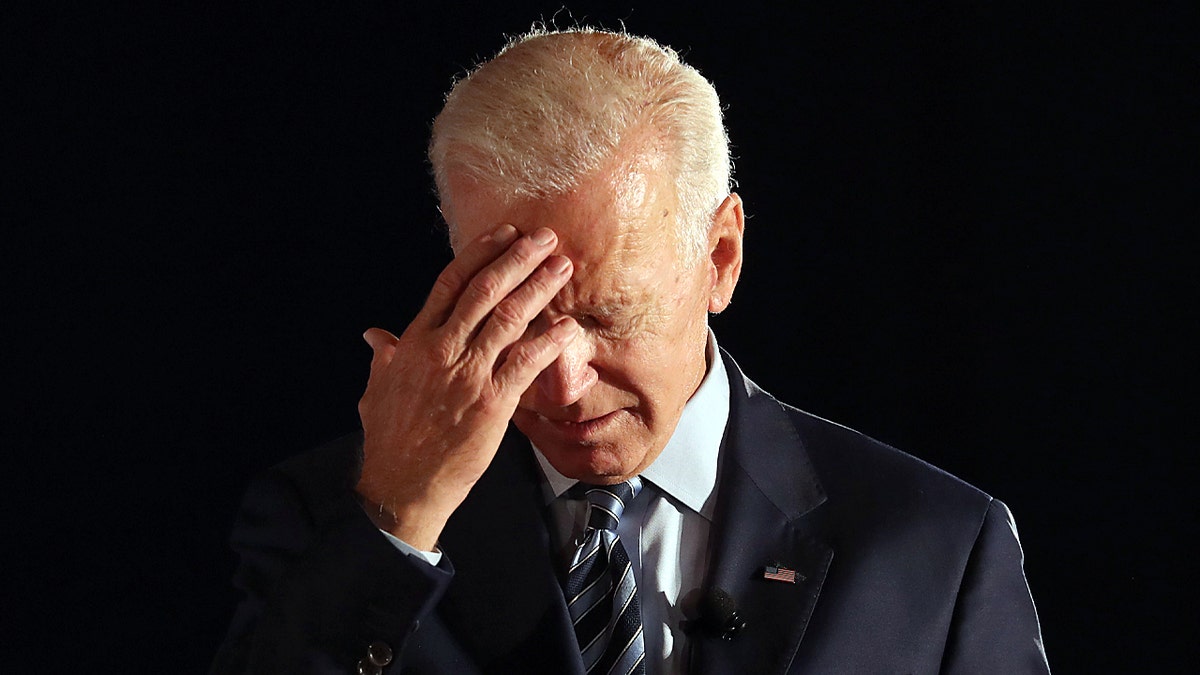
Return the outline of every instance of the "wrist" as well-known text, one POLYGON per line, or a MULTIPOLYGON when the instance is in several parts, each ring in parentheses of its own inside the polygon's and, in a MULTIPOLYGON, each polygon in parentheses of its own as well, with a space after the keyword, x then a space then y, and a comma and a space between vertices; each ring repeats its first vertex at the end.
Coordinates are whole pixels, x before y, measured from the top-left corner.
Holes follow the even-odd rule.
POLYGON ((438 538, 448 518, 434 510, 411 507, 405 508, 399 513, 367 498, 359 494, 359 501, 364 512, 376 527, 418 550, 429 552, 436 552, 438 538))

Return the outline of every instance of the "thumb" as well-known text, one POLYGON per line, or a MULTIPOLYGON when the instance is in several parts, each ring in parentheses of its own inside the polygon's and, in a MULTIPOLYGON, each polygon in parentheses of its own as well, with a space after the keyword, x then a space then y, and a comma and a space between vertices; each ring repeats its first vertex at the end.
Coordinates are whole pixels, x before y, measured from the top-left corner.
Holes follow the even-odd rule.
POLYGON ((391 361, 398 343, 398 338, 388 331, 373 326, 363 333, 363 338, 373 351, 371 366, 372 374, 379 368, 387 365, 391 361))

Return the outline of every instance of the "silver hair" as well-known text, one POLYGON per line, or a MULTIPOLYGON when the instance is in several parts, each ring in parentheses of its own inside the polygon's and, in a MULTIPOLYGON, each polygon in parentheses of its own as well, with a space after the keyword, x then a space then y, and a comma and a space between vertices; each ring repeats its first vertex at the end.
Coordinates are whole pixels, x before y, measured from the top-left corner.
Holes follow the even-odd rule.
POLYGON ((552 31, 537 28, 511 40, 498 54, 455 83, 433 125, 429 156, 442 205, 453 205, 449 176, 469 178, 506 200, 544 199, 566 194, 601 169, 605 162, 649 139, 663 149, 676 186, 684 247, 695 254, 703 251, 715 211, 729 193, 731 168, 728 139, 716 90, 696 69, 682 62, 676 52, 648 38, 587 28, 552 31))

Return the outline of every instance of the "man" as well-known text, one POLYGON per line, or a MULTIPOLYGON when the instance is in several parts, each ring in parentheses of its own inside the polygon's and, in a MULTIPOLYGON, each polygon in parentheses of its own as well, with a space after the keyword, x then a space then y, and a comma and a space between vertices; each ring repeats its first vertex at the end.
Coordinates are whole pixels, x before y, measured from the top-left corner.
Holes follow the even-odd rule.
POLYGON ((779 403, 747 380, 707 328, 707 314, 728 306, 741 271, 744 217, 739 197, 729 193, 728 146, 715 91, 698 73, 650 40, 606 32, 570 31, 525 35, 455 86, 434 125, 430 154, 455 257, 439 276, 422 311, 399 337, 375 328, 364 334, 374 353, 360 412, 364 432, 285 462, 250 489, 232 539, 243 559, 235 583, 246 592, 213 672, 554 672, 682 673, 1045 672, 1047 668, 1012 520, 1003 504, 908 455, 779 403))

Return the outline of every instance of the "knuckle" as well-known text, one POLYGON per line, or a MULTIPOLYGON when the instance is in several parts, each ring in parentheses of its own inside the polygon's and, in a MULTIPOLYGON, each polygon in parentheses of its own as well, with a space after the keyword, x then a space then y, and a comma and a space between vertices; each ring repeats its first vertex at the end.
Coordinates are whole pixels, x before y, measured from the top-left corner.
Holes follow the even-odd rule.
POLYGON ((549 290, 553 281, 545 269, 539 269, 526 279, 523 289, 527 295, 534 297, 541 296, 549 290))
POLYGON ((546 270, 541 270, 530 282, 531 288, 538 298, 546 298, 545 302, 548 302, 567 282, 567 277, 556 275, 546 270))
POLYGON ((524 343, 513 348, 510 352, 509 358, 518 369, 525 369, 535 367, 538 363, 541 352, 537 345, 530 343, 524 343))
POLYGON ((470 292, 478 299, 486 301, 491 301, 497 297, 501 288, 501 282, 495 275, 489 274, 480 274, 473 278, 469 285, 470 292))
POLYGON ((526 238, 524 238, 515 245, 510 248, 509 255, 513 260, 522 265, 527 265, 533 261, 539 249, 534 243, 526 238))
POLYGON ((498 304, 492 311, 492 315, 496 322, 503 328, 509 328, 517 326, 526 321, 525 314, 521 307, 519 302, 514 299, 509 299, 498 304))
POLYGON ((404 361, 401 365, 402 369, 419 371, 426 370, 429 365, 444 365, 452 363, 457 359, 458 351, 455 347, 453 333, 450 329, 443 327, 434 330, 427 334, 424 339, 418 341, 407 350, 404 361))
POLYGON ((429 349, 430 353, 430 358, 432 362, 440 365, 447 366, 453 363, 457 360, 457 351, 453 344, 449 341, 444 339, 434 340, 429 349))
POLYGON ((442 270, 435 280, 435 290, 443 292, 452 292, 461 286, 461 276, 453 266, 449 266, 442 270))
POLYGON ((486 415, 496 408, 500 402, 500 397, 497 391, 489 387, 483 387, 472 403, 472 407, 480 413, 486 415))

